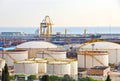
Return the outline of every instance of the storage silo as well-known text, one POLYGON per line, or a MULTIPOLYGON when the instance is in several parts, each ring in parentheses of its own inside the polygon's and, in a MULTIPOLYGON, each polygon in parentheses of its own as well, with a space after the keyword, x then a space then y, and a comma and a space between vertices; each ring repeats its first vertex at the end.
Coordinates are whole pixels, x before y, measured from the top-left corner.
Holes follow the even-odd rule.
POLYGON ((96 66, 108 66, 108 52, 106 51, 79 51, 78 54, 78 67, 81 68, 90 68, 96 66))
POLYGON ((44 50, 46 51, 42 51, 37 54, 37 57, 40 58, 50 58, 61 59, 65 59, 66 57, 66 51, 62 50, 44 50))
POLYGON ((14 73, 17 74, 29 74, 27 75, 32 74, 38 74, 38 63, 37 63, 33 61, 21 61, 14 64, 14 73))
POLYGON ((62 62, 66 62, 70 63, 70 65, 71 69, 70 67, 71 73, 70 75, 72 78, 77 80, 78 76, 78 63, 77 59, 61 59, 62 62))
POLYGON ((41 74, 45 74, 47 71, 47 60, 46 60, 39 58, 33 58, 28 60, 35 61, 37 64, 38 62, 38 73, 41 74))
POLYGON ((58 46, 49 42, 41 41, 29 41, 31 42, 26 42, 21 44, 15 47, 17 48, 14 49, 27 50, 28 50, 28 54, 29 52, 28 57, 31 58, 36 58, 37 56, 35 55, 41 51, 49 49, 57 49, 58 46))
POLYGON ((53 74, 60 76, 64 76, 66 74, 70 75, 71 74, 70 67, 71 69, 70 64, 71 63, 58 61, 54 61, 52 62, 48 62, 47 67, 47 73, 50 74, 55 75, 53 74))
MULTIPOLYGON (((2 56, 3 53, 3 58, 5 58, 5 60, 8 66, 13 66, 15 61, 16 62, 16 61, 21 61, 21 60, 24 60, 28 58, 28 51, 25 50, 9 50, 2 53, 1 53, 1 56, 2 56)), ((1 57, 2 58, 2 57, 1 57)))
POLYGON ((104 51, 108 51, 109 53, 109 63, 112 64, 118 64, 119 66, 120 62, 120 58, 119 60, 120 56, 120 44, 115 43, 111 42, 101 41, 97 42, 87 43, 80 45, 79 50, 98 50, 102 51, 100 50, 104 51))
POLYGON ((4 69, 5 63, 5 59, 0 58, 0 70, 1 72, 3 67, 4 69))
POLYGON ((75 60, 71 62, 71 77, 74 77, 72 78, 77 80, 78 78, 78 62, 79 61, 75 60))

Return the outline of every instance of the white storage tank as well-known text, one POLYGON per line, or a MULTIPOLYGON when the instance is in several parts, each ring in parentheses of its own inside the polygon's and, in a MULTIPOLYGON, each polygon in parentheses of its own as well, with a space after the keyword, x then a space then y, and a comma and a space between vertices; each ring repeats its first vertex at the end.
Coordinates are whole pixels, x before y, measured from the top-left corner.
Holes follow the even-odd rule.
POLYGON ((79 49, 80 48, 79 50, 93 50, 91 49, 96 50, 102 50, 110 52, 109 53, 109 63, 112 64, 118 64, 119 66, 120 62, 120 58, 119 60, 120 56, 120 44, 115 43, 111 42, 102 41, 98 42, 87 43, 80 45, 79 49))
POLYGON ((46 60, 39 58, 33 58, 28 60, 35 61, 37 64, 38 62, 38 73, 41 74, 45 74, 47 71, 47 60, 46 60))
POLYGON ((47 67, 47 73, 50 74, 55 75, 53 74, 60 76, 64 76, 66 74, 70 75, 71 74, 70 67, 70 63, 66 62, 56 61, 52 61, 54 62, 48 62, 47 67))
POLYGON ((28 51, 24 50, 10 50, 6 51, 2 53, 1 54, 1 58, 3 53, 3 57, 4 57, 6 62, 8 66, 13 66, 14 64, 14 62, 24 60, 28 58, 28 51))
POLYGON ((78 75, 78 63, 77 59, 65 59, 63 60, 64 59, 60 60, 63 62, 67 62, 70 63, 71 69, 70 67, 71 72, 70 76, 74 79, 76 79, 77 81, 78 75))
POLYGON ((78 54, 78 67, 81 68, 90 68, 96 66, 108 66, 108 52, 106 51, 79 51, 78 54))
POLYGON ((3 67, 4 69, 5 63, 5 59, 0 58, 0 70, 1 72, 3 67))
POLYGON ((65 59, 66 57, 66 51, 62 50, 45 50, 47 51, 42 51, 37 54, 37 57, 40 58, 50 58, 61 59, 65 59))
POLYGON ((17 74, 38 74, 38 63, 37 63, 33 61, 21 61, 14 64, 14 73, 17 74))
POLYGON ((49 49, 57 49, 58 47, 58 46, 49 42, 41 41, 28 41, 30 42, 26 42, 21 44, 17 46, 16 45, 16 49, 28 50, 29 52, 29 56, 27 57, 32 58, 36 58, 37 57, 36 54, 40 52, 38 51, 49 49))

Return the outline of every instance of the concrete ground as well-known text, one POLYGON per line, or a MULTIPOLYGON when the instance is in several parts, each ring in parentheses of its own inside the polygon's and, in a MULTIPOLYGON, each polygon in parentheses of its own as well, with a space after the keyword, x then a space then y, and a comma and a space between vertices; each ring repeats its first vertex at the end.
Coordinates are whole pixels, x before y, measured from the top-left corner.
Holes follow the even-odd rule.
POLYGON ((120 81, 120 72, 110 72, 110 76, 112 80, 113 81, 120 81))

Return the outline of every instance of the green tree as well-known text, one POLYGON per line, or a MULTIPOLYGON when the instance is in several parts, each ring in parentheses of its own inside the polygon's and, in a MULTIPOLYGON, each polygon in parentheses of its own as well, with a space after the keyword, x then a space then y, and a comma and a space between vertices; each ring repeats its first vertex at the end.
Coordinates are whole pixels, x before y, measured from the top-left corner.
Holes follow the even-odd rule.
POLYGON ((12 74, 10 77, 10 80, 14 80, 15 78, 14 74, 13 76, 12 74))
POLYGON ((86 78, 89 80, 87 81, 96 81, 92 78, 90 77, 86 78))
POLYGON ((29 77, 28 75, 28 80, 32 81, 36 79, 36 75, 30 75, 29 77))
POLYGON ((4 69, 2 69, 2 81, 5 81, 5 76, 4 69))
POLYGON ((73 78, 66 74, 66 76, 65 74, 62 80, 63 81, 75 81, 73 78))
POLYGON ((62 77, 59 77, 55 75, 51 75, 50 77, 50 81, 62 81, 62 77))
POLYGON ((79 81, 97 81, 99 80, 94 80, 94 79, 90 77, 85 77, 87 78, 80 78, 79 81))
POLYGON ((42 77, 42 81, 50 81, 50 79, 48 75, 43 75, 42 77))
POLYGON ((2 81, 10 81, 10 75, 9 77, 8 67, 6 63, 2 71, 2 81))
POLYGON ((106 80, 104 81, 111 81, 110 76, 111 75, 108 75, 106 80))

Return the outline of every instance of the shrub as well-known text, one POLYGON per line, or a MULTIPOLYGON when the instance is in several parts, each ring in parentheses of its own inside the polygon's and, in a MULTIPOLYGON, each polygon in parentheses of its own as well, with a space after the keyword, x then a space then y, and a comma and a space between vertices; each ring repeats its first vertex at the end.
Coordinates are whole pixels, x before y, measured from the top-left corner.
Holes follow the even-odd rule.
POLYGON ((29 77, 28 75, 28 80, 36 80, 37 76, 36 78, 36 75, 30 75, 29 77))

